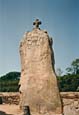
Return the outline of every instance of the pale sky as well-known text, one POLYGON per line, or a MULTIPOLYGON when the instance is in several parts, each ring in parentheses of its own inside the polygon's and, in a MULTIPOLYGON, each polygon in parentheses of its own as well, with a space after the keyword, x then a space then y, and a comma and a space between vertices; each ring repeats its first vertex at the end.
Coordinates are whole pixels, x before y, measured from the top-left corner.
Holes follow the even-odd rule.
POLYGON ((52 37, 54 42, 53 46, 55 55, 55 68, 60 68, 64 71, 70 64, 74 59, 79 58, 79 0, 0 0, 0 76, 12 71, 20 71, 20 65, 19 46, 20 40, 21 40, 24 33, 28 31, 31 31, 33 27, 33 24, 32 24, 35 19, 38 18, 42 21, 42 26, 41 24, 40 28, 48 31, 50 37, 51 36, 52 37))

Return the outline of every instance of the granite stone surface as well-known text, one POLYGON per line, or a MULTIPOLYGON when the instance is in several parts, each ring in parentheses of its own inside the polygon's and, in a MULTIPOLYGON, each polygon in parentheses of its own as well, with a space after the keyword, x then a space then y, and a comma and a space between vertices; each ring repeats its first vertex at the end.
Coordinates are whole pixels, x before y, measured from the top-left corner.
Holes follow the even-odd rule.
POLYGON ((20 87, 21 96, 20 94, 20 105, 21 107, 29 105, 31 113, 34 112, 38 112, 36 113, 41 114, 45 115, 50 113, 50 115, 54 114, 53 113, 57 114, 61 114, 62 112, 62 107, 61 100, 57 83, 57 79, 55 74, 54 65, 55 61, 54 60, 54 53, 52 47, 52 42, 47 32, 36 27, 30 32, 25 33, 22 40, 20 44, 20 48, 21 64, 21 76, 20 83, 18 84, 22 85, 20 87))

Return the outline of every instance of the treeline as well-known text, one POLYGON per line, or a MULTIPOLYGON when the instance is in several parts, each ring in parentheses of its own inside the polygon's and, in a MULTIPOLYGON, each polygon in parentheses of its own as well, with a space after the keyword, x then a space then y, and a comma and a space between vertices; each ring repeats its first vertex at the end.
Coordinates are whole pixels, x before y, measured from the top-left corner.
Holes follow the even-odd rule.
POLYGON ((0 92, 18 92, 19 90, 19 85, 18 85, 20 77, 20 72, 9 72, 9 73, 5 75, 0 77, 0 92))
POLYGON ((79 91, 79 74, 75 75, 73 74, 69 74, 67 75, 63 75, 62 77, 58 77, 58 83, 60 91, 63 92, 74 91, 72 92, 79 91))
POLYGON ((75 60, 71 62, 70 67, 66 68, 66 75, 63 75, 62 77, 62 73, 63 73, 61 69, 59 67, 57 74, 58 72, 58 82, 60 91, 79 91, 79 59, 75 59, 75 60))
MULTIPOLYGON (((61 69, 58 69, 58 75, 57 76, 58 80, 58 84, 60 91, 64 91, 62 92, 66 91, 64 92, 71 91, 79 91, 79 59, 74 60, 71 64, 70 67, 66 68, 67 73, 64 75, 62 75, 62 73, 61 69)), ((18 86, 20 77, 20 72, 9 72, 9 73, 5 75, 0 77, 0 92, 18 92, 19 90, 19 84, 18 86)))

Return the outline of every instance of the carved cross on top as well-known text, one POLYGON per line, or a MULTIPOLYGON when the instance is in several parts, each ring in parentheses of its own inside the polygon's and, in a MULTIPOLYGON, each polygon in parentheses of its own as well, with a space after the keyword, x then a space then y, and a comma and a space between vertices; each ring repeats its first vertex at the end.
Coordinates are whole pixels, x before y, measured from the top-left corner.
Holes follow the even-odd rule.
POLYGON ((41 23, 42 22, 38 20, 40 19, 36 19, 34 23, 33 21, 33 25, 35 25, 35 28, 39 28, 39 26, 41 23))

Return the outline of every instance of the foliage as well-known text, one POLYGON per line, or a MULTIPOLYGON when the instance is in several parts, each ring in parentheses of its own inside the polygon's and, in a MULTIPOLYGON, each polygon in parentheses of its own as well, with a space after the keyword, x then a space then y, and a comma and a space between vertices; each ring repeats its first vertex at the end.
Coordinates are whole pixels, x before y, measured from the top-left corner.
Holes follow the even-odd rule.
POLYGON ((64 91, 62 92, 67 91, 79 91, 77 89, 79 85, 79 74, 75 75, 71 74, 67 75, 65 75, 61 77, 58 77, 58 82, 60 91, 64 91))
POLYGON ((72 61, 71 66, 67 68, 66 69, 67 73, 73 74, 77 75, 75 74, 79 74, 79 59, 74 59, 76 60, 72 61))
POLYGON ((5 75, 0 77, 0 92, 15 92, 19 91, 19 84, 18 86, 20 76, 20 72, 9 72, 9 73, 5 75))
POLYGON ((20 72, 10 72, 5 75, 0 77, 0 80, 19 80, 20 76, 20 72))
POLYGON ((66 67, 67 74, 62 76, 61 78, 59 75, 58 80, 59 82, 58 83, 60 91, 79 91, 79 59, 74 59, 76 60, 72 61, 71 66, 67 68, 66 67))
POLYGON ((67 68, 66 67, 67 74, 62 76, 63 77, 58 77, 58 79, 59 83, 58 81, 60 91, 79 91, 79 59, 74 59, 76 60, 72 61, 71 66, 67 68))
POLYGON ((63 72, 61 69, 62 68, 57 68, 56 72, 57 76, 60 76, 60 78, 63 72))

